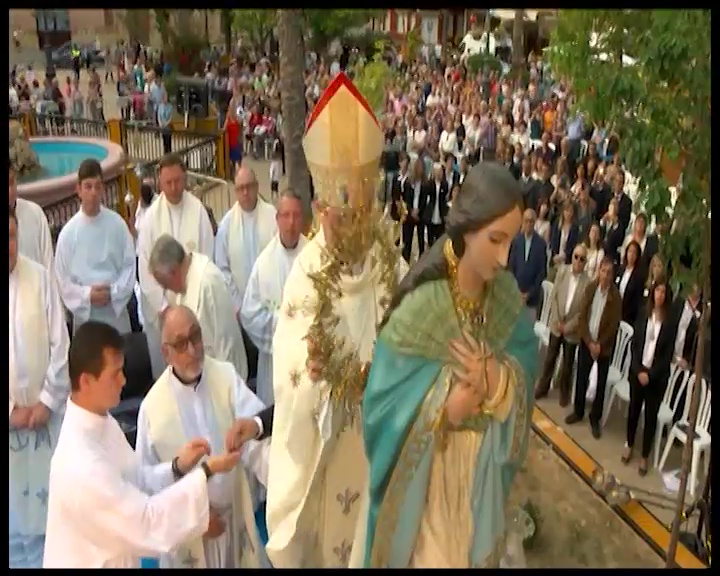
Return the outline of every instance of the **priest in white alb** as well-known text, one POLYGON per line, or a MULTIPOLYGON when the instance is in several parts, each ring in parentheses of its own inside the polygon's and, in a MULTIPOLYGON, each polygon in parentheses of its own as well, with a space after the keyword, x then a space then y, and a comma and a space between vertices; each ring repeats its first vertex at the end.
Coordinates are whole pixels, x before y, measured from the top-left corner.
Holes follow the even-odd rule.
POLYGON ((140 558, 169 553, 183 542, 207 532, 210 518, 209 489, 208 483, 214 476, 234 469, 240 460, 240 451, 210 453, 209 443, 199 436, 182 445, 169 461, 153 466, 143 466, 118 423, 108 412, 119 404, 125 380, 123 371, 125 341, 117 330, 108 324, 91 320, 81 326, 73 338, 68 356, 71 392, 50 470, 46 543, 42 568, 140 568, 140 558))
POLYGON ((278 232, 257 258, 252 270, 244 296, 241 312, 241 321, 243 327, 259 351, 256 390, 257 395, 264 404, 271 406, 274 402, 272 376, 272 342, 285 284, 295 259, 307 242, 302 233, 303 219, 302 208, 300 198, 287 191, 278 199, 276 216, 278 232))
POLYGON ((361 436, 359 413, 368 362, 371 358, 377 326, 404 269, 388 224, 375 208, 383 133, 366 102, 344 74, 337 74, 311 114, 302 143, 314 184, 319 230, 296 259, 287 280, 273 341, 273 376, 275 403, 275 415, 270 457, 267 503, 268 555, 275 568, 327 568, 348 566, 359 509, 359 497, 366 485, 367 468, 361 436))
POLYGON ((9 171, 9 206, 14 212, 18 221, 22 224, 18 232, 18 247, 19 253, 42 265, 53 274, 53 251, 52 238, 48 220, 42 208, 34 202, 18 197, 15 171, 10 164, 9 171))
POLYGON ((222 272, 228 285, 237 316, 242 306, 244 294, 253 266, 258 256, 274 237, 277 231, 276 216, 276 209, 258 196, 259 186, 255 172, 250 168, 244 166, 239 168, 235 176, 234 187, 237 201, 225 215, 219 224, 215 246, 215 262, 222 272))
POLYGON ((231 363, 244 381, 248 378, 247 359, 240 328, 235 315, 229 292, 221 272, 209 258, 201 253, 186 251, 179 241, 169 235, 163 235, 158 238, 149 257, 148 267, 158 283, 178 305, 187 306, 196 316, 202 329, 206 353, 217 360, 231 363))
POLYGON ((56 249, 55 270, 61 297, 65 306, 73 314, 73 332, 85 322, 92 319, 110 324, 123 334, 131 332, 130 321, 127 306, 134 289, 136 273, 135 255, 132 237, 124 219, 114 211, 101 205, 101 201, 105 189, 101 165, 93 158, 82 162, 78 170, 77 192, 80 199, 80 209, 63 227, 59 235, 56 249))
POLYGON ((144 325, 152 367, 153 375, 157 379, 166 366, 160 351, 160 329, 162 312, 173 300, 172 295, 167 295, 148 269, 150 254, 157 238, 165 234, 173 236, 189 252, 196 252, 212 258, 214 247, 214 234, 208 213, 202 202, 186 189, 186 169, 181 157, 175 154, 166 154, 158 164, 158 179, 161 193, 147 210, 137 241, 138 272, 141 295, 141 303, 144 325))
MULTIPOLYGON (((156 465, 163 462, 170 462, 182 444, 195 437, 207 439, 213 454, 224 450, 226 436, 237 419, 251 418, 265 407, 251 391, 230 363, 218 361, 204 353, 202 328, 192 311, 184 306, 169 307, 164 318, 162 332, 162 348, 168 367, 143 400, 138 417, 137 450, 144 465, 156 465)), ((213 477, 208 484, 210 507, 209 529, 204 536, 189 539, 160 559, 160 568, 257 568, 267 565, 254 518, 254 505, 247 475, 251 474, 264 485, 267 481, 267 463, 269 443, 268 439, 261 442, 251 440, 242 445, 241 465, 230 472, 213 477)))
POLYGON ((63 307, 49 272, 43 266, 18 252, 19 226, 15 213, 11 209, 9 217, 9 568, 41 568, 44 553, 50 462, 59 434, 63 411, 69 390, 69 381, 67 360, 69 340, 63 307))

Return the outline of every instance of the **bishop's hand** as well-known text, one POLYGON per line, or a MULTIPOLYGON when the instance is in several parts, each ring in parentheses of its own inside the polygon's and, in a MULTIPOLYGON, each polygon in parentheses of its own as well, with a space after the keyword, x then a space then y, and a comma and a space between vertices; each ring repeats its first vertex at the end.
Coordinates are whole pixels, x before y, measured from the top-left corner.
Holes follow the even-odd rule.
POLYGON ((244 443, 249 440, 256 439, 259 434, 259 429, 257 424, 253 418, 241 418, 234 421, 230 429, 226 432, 225 441, 225 449, 229 452, 240 450, 244 443))

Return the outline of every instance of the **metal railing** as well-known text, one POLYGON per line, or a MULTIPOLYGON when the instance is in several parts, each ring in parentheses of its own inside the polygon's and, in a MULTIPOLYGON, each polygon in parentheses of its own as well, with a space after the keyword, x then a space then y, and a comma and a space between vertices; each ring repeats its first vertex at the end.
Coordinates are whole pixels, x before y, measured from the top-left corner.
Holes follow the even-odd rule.
POLYGON ((191 148, 195 145, 202 143, 213 136, 203 135, 185 131, 166 131, 157 126, 141 122, 127 121, 121 121, 121 144, 125 150, 128 157, 133 160, 144 161, 161 157, 166 153, 163 136, 170 135, 170 151, 177 152, 191 148))
POLYGON ((38 137, 81 137, 103 139, 110 139, 108 126, 106 122, 98 120, 92 120, 80 118, 68 117, 55 114, 34 114, 35 130, 34 135, 38 137))

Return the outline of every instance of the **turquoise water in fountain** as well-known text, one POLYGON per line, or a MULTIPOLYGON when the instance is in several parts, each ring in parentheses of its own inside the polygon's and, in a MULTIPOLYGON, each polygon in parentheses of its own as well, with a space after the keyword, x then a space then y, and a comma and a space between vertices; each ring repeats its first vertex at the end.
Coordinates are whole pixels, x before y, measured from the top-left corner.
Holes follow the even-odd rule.
POLYGON ((31 141, 30 146, 37 156, 42 170, 25 181, 35 181, 47 178, 54 178, 76 173, 83 160, 94 159, 101 162, 107 158, 108 150, 103 146, 84 142, 62 141, 31 141))

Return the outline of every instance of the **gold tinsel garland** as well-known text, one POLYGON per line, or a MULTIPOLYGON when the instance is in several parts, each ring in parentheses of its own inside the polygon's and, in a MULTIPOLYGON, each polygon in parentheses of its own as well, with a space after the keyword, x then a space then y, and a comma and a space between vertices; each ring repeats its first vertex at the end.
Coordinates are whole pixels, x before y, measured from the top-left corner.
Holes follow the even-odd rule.
POLYGON ((341 275, 349 273, 348 262, 357 262, 357 255, 367 254, 371 250, 371 267, 378 269, 379 283, 385 293, 379 302, 384 311, 398 284, 397 269, 399 254, 395 241, 399 233, 399 225, 386 220, 382 215, 372 210, 356 212, 342 229, 347 232, 334 237, 332 246, 323 248, 321 269, 309 275, 317 297, 309 311, 314 317, 305 339, 313 344, 308 358, 322 367, 319 385, 327 386, 332 406, 345 414, 345 425, 351 424, 358 415, 367 376, 369 365, 360 360, 358 352, 347 339, 336 334, 340 318, 335 310, 334 302, 343 296, 340 286, 341 275))

